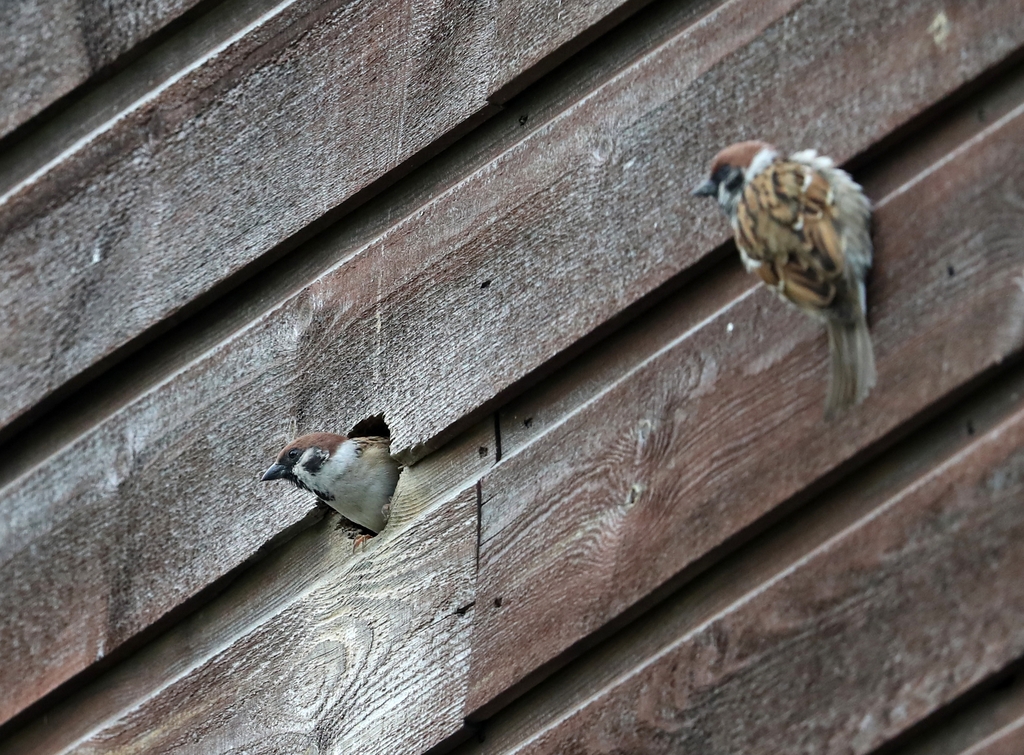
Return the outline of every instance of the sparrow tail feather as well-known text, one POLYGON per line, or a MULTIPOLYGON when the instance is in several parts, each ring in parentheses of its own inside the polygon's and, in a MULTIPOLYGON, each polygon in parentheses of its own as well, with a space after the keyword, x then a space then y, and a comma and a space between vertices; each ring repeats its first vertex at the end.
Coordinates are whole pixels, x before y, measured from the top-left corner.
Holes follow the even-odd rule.
POLYGON ((872 343, 864 315, 859 315, 853 322, 830 319, 826 321, 831 357, 831 372, 825 412, 826 419, 831 419, 839 412, 863 401, 875 385, 877 377, 872 343))

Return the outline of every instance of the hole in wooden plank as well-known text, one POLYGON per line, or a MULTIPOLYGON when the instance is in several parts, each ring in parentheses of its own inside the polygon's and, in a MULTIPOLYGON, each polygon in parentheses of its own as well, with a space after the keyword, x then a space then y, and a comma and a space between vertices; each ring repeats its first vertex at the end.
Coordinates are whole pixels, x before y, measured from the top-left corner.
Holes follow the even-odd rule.
POLYGON ((491 284, 491 280, 485 280, 480 284, 480 288, 483 289, 488 289, 491 284))
POLYGON ((485 446, 481 446, 479 449, 479 456, 482 458, 486 457, 488 453, 488 448, 485 446))
POLYGON ((494 608, 498 608, 502 607, 503 603, 503 598, 500 596, 494 598, 493 602, 494 608))
POLYGON ((519 117, 519 122, 520 126, 525 126, 528 121, 529 117, 528 113, 523 115, 519 117))
POLYGON ((947 272, 949 277, 953 277, 955 274, 955 269, 953 265, 949 265, 947 268, 947 272))
POLYGON ((532 427, 533 422, 533 418, 532 417, 528 417, 523 421, 524 427, 528 428, 532 427))
POLYGON ((350 438, 363 437, 380 437, 390 439, 390 430, 382 414, 368 417, 357 423, 352 428, 347 434, 350 438))

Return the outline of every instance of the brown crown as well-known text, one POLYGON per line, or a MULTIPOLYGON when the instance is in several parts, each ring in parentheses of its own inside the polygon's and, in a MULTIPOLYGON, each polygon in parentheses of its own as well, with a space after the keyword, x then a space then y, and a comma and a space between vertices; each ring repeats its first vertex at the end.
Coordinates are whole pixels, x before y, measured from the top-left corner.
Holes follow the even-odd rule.
POLYGON ((763 149, 774 149, 771 144, 761 141, 753 140, 735 143, 721 150, 715 157, 712 163, 710 175, 714 175, 722 166, 731 166, 745 168, 749 167, 755 156, 763 149))
POLYGON ((322 432, 306 434, 297 438, 283 448, 278 457, 278 463, 284 463, 289 452, 294 449, 302 451, 314 447, 323 449, 332 455, 341 444, 348 440, 347 436, 331 433, 322 432))

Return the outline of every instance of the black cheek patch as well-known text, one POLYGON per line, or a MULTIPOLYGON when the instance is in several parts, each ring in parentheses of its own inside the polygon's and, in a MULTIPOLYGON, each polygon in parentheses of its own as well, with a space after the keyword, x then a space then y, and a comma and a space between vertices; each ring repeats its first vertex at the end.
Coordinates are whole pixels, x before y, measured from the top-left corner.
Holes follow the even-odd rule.
POLYGON ((306 471, 311 475, 316 475, 321 469, 326 458, 322 453, 315 454, 303 465, 306 471))

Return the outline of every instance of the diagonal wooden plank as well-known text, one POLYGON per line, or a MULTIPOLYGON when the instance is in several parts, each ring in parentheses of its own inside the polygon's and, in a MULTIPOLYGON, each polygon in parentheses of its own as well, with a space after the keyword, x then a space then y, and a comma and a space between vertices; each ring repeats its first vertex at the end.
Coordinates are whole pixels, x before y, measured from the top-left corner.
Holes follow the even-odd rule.
POLYGON ((489 0, 369 1, 286 0, 272 7, 45 162, 6 177, 0 200, 0 345, 0 428, 65 383, 98 364, 118 359, 125 345, 176 316, 231 276, 252 274, 249 265, 263 265, 328 222, 324 214, 352 205, 409 169, 409 160, 423 161, 442 142, 494 112, 488 97, 611 14, 621 15, 623 0, 563 4, 560 24, 528 27, 532 45, 520 44, 532 16, 528 8, 489 0))
POLYGON ((719 218, 692 200, 688 193, 721 143, 754 133, 798 146, 813 142, 842 160, 862 151, 960 85, 1024 41, 1024 22, 1009 7, 983 3, 956 20, 958 56, 939 54, 931 36, 917 32, 935 18, 932 4, 898 3, 854 6, 780 0, 769 3, 728 2, 688 27, 540 127, 497 158, 359 252, 347 266, 319 280, 326 319, 318 349, 330 363, 328 343, 339 330, 355 341, 363 325, 348 325, 354 308, 374 311, 381 323, 382 351, 371 368, 369 359, 362 360, 364 379, 320 388, 310 402, 361 403, 403 418, 394 425, 396 449, 403 459, 413 460, 457 429, 472 407, 487 406, 539 374, 630 305, 697 262, 727 238, 719 218), (860 39, 880 33, 875 20, 884 13, 891 44, 878 39, 869 64, 860 39), (1003 30, 1004 47, 981 44, 983 17, 1003 30), (354 303, 352 289, 367 291, 365 299, 354 303), (837 80, 857 81, 846 89, 833 85, 837 80), (453 333, 452 341, 437 339, 437 333, 453 333), (770 87, 761 78, 771 70, 770 87), (800 55, 782 54, 799 46, 800 55), (913 37, 919 44, 896 43, 913 37), (819 114, 834 113, 826 123, 819 114))
POLYGON ((478 514, 475 480, 492 462, 478 454, 479 445, 493 442, 493 423, 486 423, 403 473, 396 496, 393 526, 354 556, 350 536, 339 529, 340 517, 332 514, 245 571, 217 600, 171 628, 0 745, 4 753, 113 752, 356 752, 387 743, 387 752, 420 753, 461 730, 468 663, 468 638, 474 595, 478 514))
POLYGON ((254 474, 295 429, 344 428, 371 413, 386 413, 404 460, 415 460, 482 415, 488 404, 722 242, 722 224, 684 193, 728 129, 724 121, 802 142, 811 136, 840 157, 857 153, 998 62, 1024 40, 1023 22, 1010 2, 974 5, 956 23, 948 54, 940 54, 926 29, 935 9, 927 2, 885 4, 891 25, 876 29, 877 9, 810 2, 761 4, 733 0, 713 15, 687 28, 363 248, 336 247, 340 264, 311 285, 161 381, 65 446, 55 447, 0 490, 0 563, 12 579, 0 591, 0 649, 25 696, 5 696, 9 715, 79 672, 247 558, 262 543, 299 519, 298 498, 257 486, 254 474), (791 67, 781 81, 813 86, 820 105, 839 114, 816 133, 768 91, 747 93, 744 109, 726 95, 736 74, 769 70, 776 59, 791 67), (830 85, 849 65, 860 84, 852 93, 830 85), (55 645, 61 656, 41 666, 33 648, 55 645), (871 65, 862 62, 864 34, 879 42, 871 65), (778 57, 777 50, 800 43, 802 55, 778 57), (905 66, 916 75, 892 77, 905 66), (999 26, 995 39, 980 35, 999 26))
MULTIPOLYGON (((397 535, 371 547, 371 552, 348 562, 278 614, 191 669, 186 675, 130 708, 67 751, 79 753, 262 752, 357 752, 378 743, 395 753, 420 753, 461 730, 470 618, 457 612, 471 602, 476 543, 476 492, 472 488, 397 535)), ((193 626, 201 629, 204 617, 199 617, 193 626)), ((191 627, 183 627, 180 637, 186 637, 191 627)))
POLYGON ((1011 415, 980 437, 780 569, 763 572, 761 584, 711 615, 675 627, 677 635, 547 724, 499 750, 505 753, 643 752, 648 753, 869 753, 1024 654, 1024 586, 1017 577, 1024 562, 1019 542, 1024 529, 1024 510, 1018 505, 1024 489, 1024 409, 1018 392, 1011 415))
POLYGON ((26 0, 0 4, 0 32, 5 43, 0 48, 0 78, 5 84, 0 90, 0 138, 6 135, 60 98, 85 83, 93 76, 121 59, 124 55, 197 5, 200 0, 115 0, 111 2, 84 4, 70 0, 26 0))
POLYGON ((504 461, 483 480, 480 592, 482 607, 475 630, 470 713, 483 717, 564 660, 564 653, 701 563, 709 553, 934 402, 1024 346, 1024 272, 1016 239, 1021 222, 1023 168, 1012 157, 1024 144, 1024 104, 880 201, 876 215, 877 264, 870 290, 873 330, 879 358, 879 388, 861 409, 830 425, 821 419, 821 403, 825 382, 825 345, 818 327, 756 286, 674 340, 555 427, 504 461))

